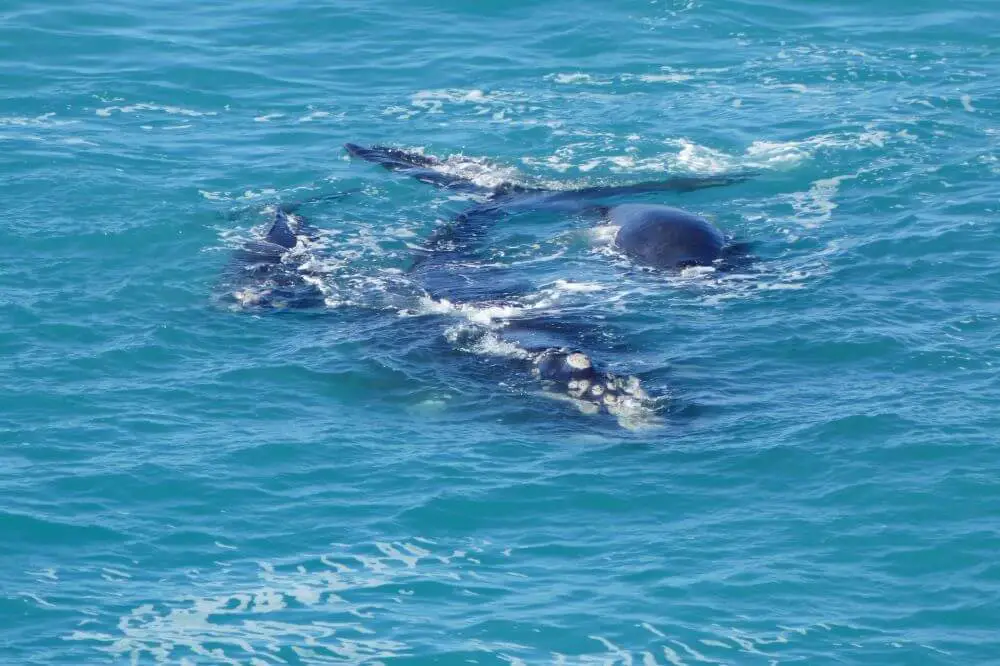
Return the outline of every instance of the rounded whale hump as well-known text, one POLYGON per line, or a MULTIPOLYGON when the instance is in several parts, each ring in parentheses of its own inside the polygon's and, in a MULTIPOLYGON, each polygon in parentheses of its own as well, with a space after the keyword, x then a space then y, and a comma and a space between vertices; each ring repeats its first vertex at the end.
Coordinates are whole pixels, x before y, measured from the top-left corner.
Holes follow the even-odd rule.
POLYGON ((609 209, 608 216, 612 222, 620 227, 614 243, 628 256, 639 263, 659 269, 679 269, 694 265, 710 266, 723 257, 726 240, 723 234, 707 220, 697 215, 678 209, 661 205, 633 204, 623 204, 609 209))

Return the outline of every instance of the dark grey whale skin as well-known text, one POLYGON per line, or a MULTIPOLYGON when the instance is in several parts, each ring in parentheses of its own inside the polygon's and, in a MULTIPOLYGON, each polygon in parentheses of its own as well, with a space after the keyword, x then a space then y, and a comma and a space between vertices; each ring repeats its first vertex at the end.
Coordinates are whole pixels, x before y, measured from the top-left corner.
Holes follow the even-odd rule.
POLYGON ((430 257, 438 249, 448 246, 448 254, 460 255, 464 249, 479 245, 486 230, 504 214, 527 210, 549 210, 571 212, 590 212, 619 227, 615 240, 616 246, 637 264, 661 270, 671 271, 692 266, 716 266, 724 270, 738 257, 745 254, 749 247, 743 243, 728 243, 723 233, 707 220, 692 213, 665 205, 629 203, 601 206, 597 200, 626 195, 659 192, 685 192, 740 183, 754 175, 748 173, 705 177, 677 177, 659 181, 617 186, 599 186, 566 191, 537 189, 506 182, 491 188, 484 188, 463 178, 435 169, 441 163, 436 158, 387 147, 364 147, 349 143, 344 146, 350 154, 421 181, 443 188, 485 194, 486 201, 459 214, 453 224, 433 235, 425 246, 430 257))
MULTIPOLYGON (((350 143, 344 146, 351 155, 434 186, 484 195, 483 201, 458 214, 454 221, 429 236, 408 270, 431 295, 457 302, 511 299, 528 287, 508 272, 482 272, 473 280, 466 279, 465 267, 475 251, 483 245, 487 233, 503 216, 521 211, 538 210, 593 214, 596 220, 619 227, 614 244, 636 264, 660 271, 676 271, 692 266, 714 266, 721 271, 747 262, 749 244, 729 242, 722 232, 703 217, 671 206, 645 203, 600 204, 600 199, 657 192, 682 193, 746 181, 752 174, 705 177, 677 177, 655 182, 565 190, 536 189, 508 182, 488 189, 437 168, 441 163, 435 158, 388 147, 364 147, 350 143)), ((511 321, 503 333, 528 352, 528 358, 511 362, 528 363, 531 374, 551 391, 593 405, 596 410, 610 411, 625 398, 647 398, 635 380, 600 371, 574 343, 582 338, 575 324, 544 317, 511 321)), ((250 306, 275 309, 302 309, 323 306, 322 294, 303 278, 300 268, 288 256, 301 236, 310 237, 313 230, 305 219, 292 213, 300 204, 277 207, 270 228, 261 239, 246 243, 234 256, 234 265, 244 283, 256 286, 250 306)), ((316 198, 334 199, 341 195, 316 198)))

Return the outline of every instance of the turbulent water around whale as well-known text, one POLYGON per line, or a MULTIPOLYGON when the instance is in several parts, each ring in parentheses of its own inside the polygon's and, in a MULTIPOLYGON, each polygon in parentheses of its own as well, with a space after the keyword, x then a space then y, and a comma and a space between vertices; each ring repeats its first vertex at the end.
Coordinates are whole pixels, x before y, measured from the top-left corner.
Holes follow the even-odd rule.
POLYGON ((986 664, 996 660, 1000 570, 997 566, 998 284, 997 182, 1000 175, 1000 13, 976 0, 801 5, 777 0, 566 2, 215 3, 199 6, 115 0, 99 5, 13 1, 0 9, 4 94, 0 99, 0 163, 5 195, 0 256, 0 664, 361 664, 986 664), (431 239, 483 198, 475 192, 435 187, 349 156, 347 142, 436 156, 435 170, 479 185, 557 191, 752 172, 747 182, 695 191, 637 193, 611 202, 673 206, 707 219, 729 238, 751 244, 755 262, 731 271, 703 265, 659 272, 617 247, 615 225, 574 210, 517 210, 485 228, 474 253, 411 270, 431 239), (563 345, 582 350, 603 370, 639 382, 652 403, 640 413, 599 413, 543 389, 525 354, 563 345), (310 225, 281 259, 312 300, 307 308, 276 308, 239 261, 270 229, 279 208, 310 225))

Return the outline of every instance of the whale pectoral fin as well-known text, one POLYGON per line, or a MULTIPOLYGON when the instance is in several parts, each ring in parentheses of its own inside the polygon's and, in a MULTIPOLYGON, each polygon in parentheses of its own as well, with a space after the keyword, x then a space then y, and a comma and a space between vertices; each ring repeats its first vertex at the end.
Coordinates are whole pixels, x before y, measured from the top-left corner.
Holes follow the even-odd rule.
POLYGON ((554 196, 552 200, 565 198, 570 199, 593 199, 632 194, 638 194, 656 192, 676 192, 681 193, 690 192, 702 189, 737 184, 746 181, 759 174, 750 172, 734 174, 702 177, 696 176, 671 178, 666 180, 646 182, 627 185, 597 186, 568 191, 554 196))
POLYGON ((493 189, 479 186, 466 178, 441 171, 442 162, 436 158, 401 149, 382 146, 363 147, 352 143, 346 143, 345 148, 351 155, 380 165, 390 171, 395 171, 411 177, 422 182, 446 189, 454 189, 475 192, 489 192, 493 189))
POLYGON ((386 146, 377 146, 365 147, 352 143, 347 143, 343 146, 352 155, 381 165, 390 170, 396 170, 417 167, 429 167, 439 164, 437 158, 386 146))

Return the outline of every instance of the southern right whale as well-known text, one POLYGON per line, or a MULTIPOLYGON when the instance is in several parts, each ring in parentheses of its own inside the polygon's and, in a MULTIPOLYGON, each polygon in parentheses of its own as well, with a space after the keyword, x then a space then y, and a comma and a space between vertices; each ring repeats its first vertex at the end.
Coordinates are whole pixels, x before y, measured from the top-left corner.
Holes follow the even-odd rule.
MULTIPOLYGON (((665 192, 681 193, 744 182, 755 174, 745 173, 703 177, 691 176, 627 185, 600 186, 569 190, 540 189, 508 181, 486 188, 459 174, 450 173, 443 162, 434 157, 385 146, 364 147, 349 142, 344 146, 351 155, 380 165, 389 170, 441 188, 479 194, 485 199, 458 214, 451 223, 437 230, 428 239, 408 270, 441 297, 452 298, 457 294, 470 294, 466 279, 474 252, 485 243, 488 231, 505 215, 521 211, 544 210, 590 214, 603 222, 618 226, 614 245, 637 264, 665 271, 675 271, 694 266, 712 266, 723 271, 750 262, 749 244, 729 239, 705 218, 671 206, 641 203, 603 204, 600 200, 626 195, 665 192)), ((566 331, 565 323, 546 316, 508 321, 502 337, 515 340, 525 352, 532 373, 552 395, 573 401, 584 412, 606 411, 619 417, 650 402, 638 379, 598 370, 592 358, 574 345, 575 340, 553 341, 552 331, 566 331)), ((477 287, 474 296, 500 297, 518 292, 517 278, 502 270, 495 275, 479 274, 477 282, 488 287, 477 287)))
POLYGON ((590 214, 619 228, 614 241, 617 248, 638 264, 658 269, 671 271, 692 266, 713 266, 724 270, 745 261, 749 245, 729 239, 705 218, 677 208, 660 204, 628 203, 607 206, 596 202, 602 199, 655 192, 689 192, 701 189, 735 184, 748 180, 754 173, 740 173, 721 176, 688 176, 628 185, 590 187, 572 190, 556 190, 530 187, 508 182, 491 187, 480 186, 466 178, 442 170, 443 163, 436 158, 385 146, 364 147, 348 142, 345 147, 351 155, 380 165, 387 169, 442 188, 483 194, 487 198, 484 202, 459 214, 455 221, 432 236, 425 248, 436 255, 447 245, 451 254, 461 254, 462 250, 482 242, 485 231, 503 214, 529 210, 549 210, 590 214))
MULTIPOLYGON (((596 220, 618 226, 615 244, 636 263, 660 270, 674 271, 689 266, 715 266, 723 270, 745 258, 747 245, 733 242, 704 218, 670 206, 637 203, 605 204, 601 199, 654 192, 686 192, 744 182, 751 174, 699 177, 681 177, 630 185, 589 187, 575 190, 552 190, 508 182, 485 188, 462 176, 449 173, 438 159, 389 147, 346 145, 349 154, 438 187, 481 195, 480 201, 458 214, 453 221, 432 233, 415 253, 407 273, 432 297, 478 304, 515 299, 527 289, 515 271, 481 266, 474 253, 485 244, 489 230, 507 214, 532 210, 549 210, 593 215, 596 220)), ((462 332, 466 343, 492 335, 520 350, 509 358, 509 367, 523 369, 543 386, 547 395, 572 402, 584 413, 607 412, 622 421, 638 411, 648 411, 652 401, 636 377, 619 375, 602 368, 579 346, 593 336, 591 321, 572 321, 565 316, 530 312, 504 321, 502 327, 473 327, 462 332)), ((299 252, 315 238, 317 230, 296 212, 301 203, 278 206, 264 236, 246 243, 236 253, 234 266, 242 288, 229 292, 242 307, 285 310, 324 307, 323 293, 315 285, 323 276, 311 275, 299 252)), ((344 193, 314 198, 318 201, 343 197, 344 193)))

